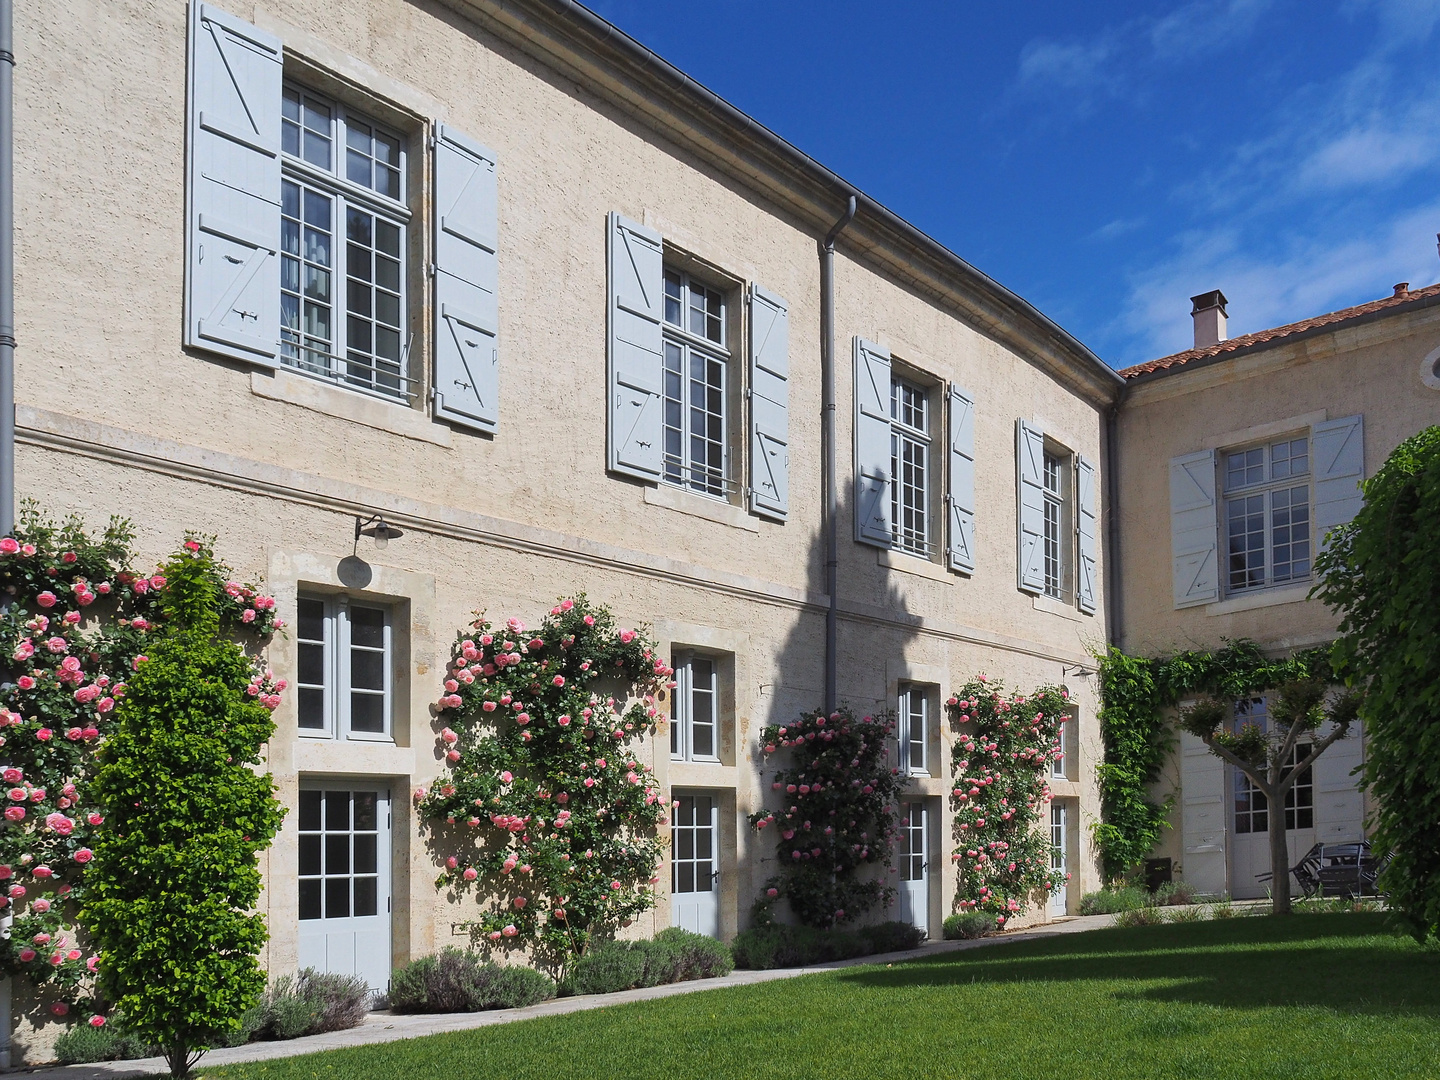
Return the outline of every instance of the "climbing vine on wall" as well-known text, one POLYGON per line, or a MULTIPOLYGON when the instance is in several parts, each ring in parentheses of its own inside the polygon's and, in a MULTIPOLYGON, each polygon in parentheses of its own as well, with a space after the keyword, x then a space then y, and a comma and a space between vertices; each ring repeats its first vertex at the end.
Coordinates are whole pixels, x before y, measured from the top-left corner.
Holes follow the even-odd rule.
POLYGON ((593 935, 618 927, 653 905, 656 870, 663 851, 656 827, 667 823, 666 806, 651 769, 638 760, 637 744, 652 731, 673 671, 656 655, 654 642, 638 631, 617 627, 609 611, 580 597, 559 603, 533 632, 515 617, 497 626, 480 617, 458 636, 436 711, 446 725, 438 740, 450 772, 417 794, 422 812, 434 821, 454 853, 447 856, 436 886, 474 895, 482 910, 469 925, 490 948, 540 944, 565 958, 583 951, 593 935))
POLYGON ((1232 700, 1265 692, 1295 679, 1331 680, 1328 648, 1313 649, 1282 659, 1267 659, 1253 641, 1237 639, 1214 651, 1193 650, 1152 658, 1132 657, 1113 647, 1098 660, 1101 704, 1099 718, 1105 757, 1098 770, 1101 799, 1101 821, 1092 827, 1106 881, 1115 881, 1137 866, 1152 850, 1166 824, 1173 800, 1158 802, 1151 797, 1151 787, 1158 778, 1175 742, 1166 713, 1186 697, 1205 695, 1232 700))
POLYGON ((1035 891, 1049 893, 1063 886, 1064 878, 1051 867, 1051 846, 1048 831, 1038 828, 1042 812, 1052 798, 1048 782, 1054 757, 1060 753, 1060 730, 1067 717, 1067 691, 1045 686, 1027 695, 1005 693, 1004 687, 981 676, 970 682, 945 702, 957 737, 952 748, 954 829, 957 845, 952 855, 958 871, 957 905, 964 909, 992 914, 1000 926, 1025 909, 1035 891))
POLYGON ((893 901, 896 890, 867 866, 893 873, 892 852, 897 833, 893 805, 902 783, 897 770, 888 764, 888 742, 895 728, 893 715, 859 717, 844 708, 833 713, 807 712, 791 723, 766 725, 759 737, 765 757, 784 752, 789 763, 776 772, 771 784, 772 799, 781 805, 751 814, 750 821, 757 830, 774 830, 778 871, 768 882, 756 913, 763 921, 773 903, 783 898, 803 924, 824 928, 847 922, 893 901))

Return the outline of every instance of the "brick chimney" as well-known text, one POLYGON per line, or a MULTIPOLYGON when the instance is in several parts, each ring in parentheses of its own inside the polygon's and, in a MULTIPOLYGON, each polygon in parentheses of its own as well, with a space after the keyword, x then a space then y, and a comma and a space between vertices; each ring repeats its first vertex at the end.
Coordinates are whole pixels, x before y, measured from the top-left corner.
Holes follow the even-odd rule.
POLYGON ((1227 299, 1219 289, 1191 297, 1192 303, 1192 316, 1194 323, 1194 348, 1201 349, 1217 344, 1226 339, 1227 299))

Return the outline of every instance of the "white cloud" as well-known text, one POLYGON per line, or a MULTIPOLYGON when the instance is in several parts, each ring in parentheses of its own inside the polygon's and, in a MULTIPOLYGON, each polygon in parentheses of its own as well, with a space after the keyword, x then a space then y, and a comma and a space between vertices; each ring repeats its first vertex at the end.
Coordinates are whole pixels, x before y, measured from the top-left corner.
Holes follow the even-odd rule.
POLYGON ((1391 130, 1369 128, 1347 131, 1322 147, 1301 164, 1298 183, 1319 188, 1340 188, 1393 182, 1440 159, 1440 131, 1391 130))
POLYGON ((1103 37, 1090 42, 1057 42, 1038 39, 1030 42, 1022 49, 1019 65, 1019 77, 1022 85, 1030 86, 1042 84, 1070 89, 1094 89, 1110 83, 1113 78, 1108 62, 1116 55, 1113 39, 1103 37))

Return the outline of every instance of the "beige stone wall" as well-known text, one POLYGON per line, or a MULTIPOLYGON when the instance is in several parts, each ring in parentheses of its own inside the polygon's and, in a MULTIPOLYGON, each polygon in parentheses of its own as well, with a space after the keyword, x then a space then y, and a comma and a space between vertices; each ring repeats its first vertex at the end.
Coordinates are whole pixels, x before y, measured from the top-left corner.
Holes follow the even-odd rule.
MULTIPOLYGON (((218 552, 245 579, 264 579, 293 619, 297 589, 339 586, 335 565, 351 548, 354 515, 382 511, 407 530, 384 554, 361 548, 375 575, 367 592, 397 603, 395 745, 320 743, 297 736, 294 695, 286 695, 268 760, 289 806, 302 776, 387 777, 394 792, 393 953, 396 964, 464 939, 451 928, 467 914, 434 890, 435 862, 413 820, 410 792, 440 772, 431 707, 454 633, 476 608, 537 622, 558 596, 584 590, 627 622, 651 624, 664 646, 698 646, 734 656, 725 762, 713 767, 654 761, 663 783, 722 791, 722 933, 742 927, 770 851, 743 824, 763 802, 754 735, 762 724, 820 703, 824 652, 817 235, 784 199, 784 177, 743 184, 662 135, 603 87, 552 66, 450 10, 389 0, 275 0, 229 8, 286 40, 287 74, 339 95, 408 132, 412 188, 425 189, 423 138, 436 119, 451 123, 499 152, 501 424, 491 439, 431 421, 425 393, 408 410, 283 372, 274 374, 182 349, 186 4, 49 0, 17 10, 17 300, 20 493, 98 524, 114 512, 134 519, 141 561, 161 559, 189 528, 219 534, 218 552), (790 301, 790 520, 781 526, 708 501, 605 473, 605 218, 612 209, 659 229, 675 250, 790 301)), ((842 245, 837 264, 840 518, 840 697, 863 711, 892 707, 900 679, 934 682, 943 697, 977 671, 1021 688, 1057 681, 1105 640, 1104 620, 1017 591, 1014 422, 1022 416, 1097 464, 1102 461, 1102 409, 1046 372, 1073 360, 1017 353, 912 282, 876 269, 904 258, 842 245), (885 342, 910 369, 967 387, 977 398, 977 568, 971 578, 852 542, 850 336, 885 342)), ((1080 715, 1077 781, 1056 786, 1075 805, 1072 903, 1096 878, 1086 827, 1099 813, 1092 766, 1100 758, 1093 681, 1070 676, 1080 715)), ((294 814, 265 860, 270 971, 282 974, 297 963, 294 814)), ((920 785, 939 817, 932 926, 953 908, 946 781, 940 775, 920 785)), ((429 207, 413 201, 411 297, 423 296, 429 207)), ((415 374, 428 364, 428 309, 414 303, 415 374)), ((277 640, 270 658, 279 675, 293 679, 294 640, 277 640)), ((654 913, 631 931, 648 934, 670 922, 664 892, 654 913)))

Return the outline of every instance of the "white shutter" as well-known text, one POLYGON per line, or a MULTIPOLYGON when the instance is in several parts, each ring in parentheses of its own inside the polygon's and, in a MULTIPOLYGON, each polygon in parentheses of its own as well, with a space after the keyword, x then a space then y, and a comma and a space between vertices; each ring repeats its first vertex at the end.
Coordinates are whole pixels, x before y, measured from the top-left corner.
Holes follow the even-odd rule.
POLYGON ((498 423, 498 202, 496 154, 443 123, 437 129, 434 148, 435 327, 435 382, 433 390, 436 415, 462 426, 493 433, 498 423))
POLYGON ((857 541, 885 548, 892 546, 891 505, 891 426, 890 422, 891 354, 880 346, 857 337, 854 341, 854 415, 855 523, 857 541))
POLYGON ((1314 514, 1315 536, 1321 548, 1330 529, 1349 522, 1363 505, 1363 496, 1359 485, 1364 478, 1363 429, 1363 416, 1357 415, 1315 424, 1311 430, 1311 446, 1315 483, 1315 505, 1314 514))
POLYGON ((1205 450, 1171 459, 1170 468, 1173 599, 1176 609, 1214 601, 1219 597, 1218 571, 1215 455, 1213 450, 1205 450))
POLYGON ((1097 610, 1097 474, 1095 467, 1085 457, 1077 455, 1076 462, 1078 560, 1076 583, 1076 596, 1078 607, 1084 612, 1092 614, 1097 610))
POLYGON ((663 449, 663 356, 662 352, 663 278, 663 251, 661 234, 612 212, 609 216, 608 242, 608 469, 655 482, 661 476, 663 449))
POLYGON ((280 330, 280 171, 282 55, 281 40, 208 4, 196 3, 191 7, 189 57, 185 326, 184 343, 237 359, 276 365, 280 330))
MULTIPOLYGON (((1363 737, 1359 722, 1352 724, 1347 735, 1333 744, 1317 759, 1312 768, 1314 799, 1315 841, 1326 844, 1352 842, 1364 839, 1364 818, 1362 796, 1359 788, 1360 778, 1351 773, 1363 763, 1363 737)), ((1333 730, 1333 725, 1326 724, 1316 732, 1316 738, 1323 738, 1333 730)))
POLYGON ((1227 878, 1226 841, 1227 834, 1226 765, 1201 740, 1186 731, 1180 734, 1182 834, 1183 851, 1182 878, 1202 893, 1220 894, 1228 891, 1227 878))
POLYGON ((1044 588, 1043 532, 1044 528, 1044 435, 1041 429, 1022 420, 1016 420, 1017 452, 1018 586, 1023 592, 1040 593, 1044 588))
POLYGON ((974 400, 967 392, 952 384, 949 390, 948 445, 948 484, 946 500, 949 508, 948 564, 950 569, 972 574, 975 568, 974 543, 975 521, 975 463, 974 400))
POLYGON ((749 507, 752 512, 781 521, 786 518, 788 509, 788 308, 786 301, 753 283, 750 289, 750 441, 751 447, 749 507))

